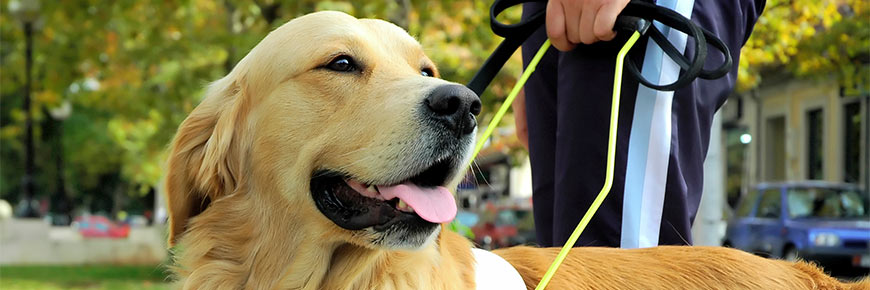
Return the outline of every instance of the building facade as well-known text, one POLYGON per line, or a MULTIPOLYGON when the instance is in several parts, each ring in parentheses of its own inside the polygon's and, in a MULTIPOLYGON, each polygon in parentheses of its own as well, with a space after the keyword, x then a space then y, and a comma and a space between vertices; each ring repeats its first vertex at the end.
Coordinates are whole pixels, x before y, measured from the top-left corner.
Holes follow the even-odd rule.
POLYGON ((749 187, 760 182, 778 181, 819 180, 862 184, 866 190, 870 175, 870 155, 867 150, 870 145, 870 113, 870 95, 866 89, 844 89, 835 79, 823 80, 808 80, 787 78, 777 81, 765 81, 764 85, 749 92, 731 98, 723 109, 724 140, 727 159, 726 192, 730 201, 749 187))

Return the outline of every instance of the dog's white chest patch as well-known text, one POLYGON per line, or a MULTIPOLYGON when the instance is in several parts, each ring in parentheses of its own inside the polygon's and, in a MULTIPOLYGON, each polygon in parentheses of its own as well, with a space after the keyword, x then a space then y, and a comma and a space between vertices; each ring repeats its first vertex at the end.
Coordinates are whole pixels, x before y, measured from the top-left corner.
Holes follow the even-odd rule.
POLYGON ((476 261, 475 268, 476 289, 501 289, 505 290, 520 289, 526 289, 524 282, 519 274, 514 267, 501 257, 488 251, 481 249, 473 248, 472 252, 476 261))

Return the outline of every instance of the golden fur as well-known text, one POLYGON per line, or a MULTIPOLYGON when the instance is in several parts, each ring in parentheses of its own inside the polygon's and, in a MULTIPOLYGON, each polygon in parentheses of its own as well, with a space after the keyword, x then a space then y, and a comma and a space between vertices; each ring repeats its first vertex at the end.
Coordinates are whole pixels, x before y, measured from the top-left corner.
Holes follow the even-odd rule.
POLYGON ((416 251, 379 249, 368 242, 370 233, 349 231, 336 226, 316 209, 308 193, 309 180, 313 171, 319 168, 340 168, 364 177, 385 175, 402 157, 382 158, 400 154, 408 149, 399 145, 417 129, 406 112, 408 107, 418 104, 430 89, 448 82, 420 75, 420 68, 436 69, 416 41, 399 28, 383 21, 358 19, 336 12, 319 12, 295 19, 272 32, 227 75, 210 86, 202 102, 181 125, 171 147, 166 186, 170 213, 169 238, 171 246, 177 244, 175 259, 178 283, 188 289, 368 289, 374 284, 383 289, 465 289, 473 286, 472 261, 469 242, 461 237, 441 234, 437 240, 416 251), (319 68, 338 53, 352 54, 371 70, 359 75, 332 73, 319 68))
MULTIPOLYGON (((694 246, 658 246, 660 247, 627 250, 614 248, 590 247, 573 248, 549 284, 547 289, 763 289, 767 290, 782 289, 870 289, 870 279, 856 285, 847 285, 827 275, 814 265, 803 262, 795 263, 764 258, 731 248, 694 246)), ((534 289, 560 250, 556 248, 513 247, 494 251, 517 268, 529 289, 534 289)))
MULTIPOLYGON (((313 171, 325 168, 344 170, 362 178, 376 179, 395 176, 417 149, 409 140, 419 139, 419 124, 412 122, 407 108, 417 105, 432 88, 449 82, 419 75, 421 67, 436 70, 417 42, 398 27, 382 21, 358 19, 336 12, 319 12, 295 19, 273 31, 225 77, 210 85, 202 102, 181 125, 171 147, 166 186, 170 213, 169 242, 173 245, 177 286, 189 289, 474 289, 472 243, 452 232, 439 229, 434 240, 407 248, 378 245, 372 241, 384 237, 369 230, 350 231, 337 226, 317 210, 308 190, 313 171), (352 53, 367 69, 358 74, 340 74, 321 69, 333 56, 352 53)), ((810 265, 767 260, 733 250, 699 247, 663 247, 638 250, 587 248, 573 250, 549 289, 588 288, 683 289, 746 288, 835 289, 845 287, 810 265)), ((496 251, 518 269, 530 289, 536 284, 558 250, 521 247, 496 251)))

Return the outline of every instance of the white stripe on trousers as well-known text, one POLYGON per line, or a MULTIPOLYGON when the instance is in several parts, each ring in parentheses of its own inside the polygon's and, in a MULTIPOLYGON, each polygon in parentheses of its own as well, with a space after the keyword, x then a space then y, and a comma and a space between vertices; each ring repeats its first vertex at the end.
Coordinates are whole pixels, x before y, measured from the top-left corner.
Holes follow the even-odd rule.
MULTIPOLYGON (((673 92, 654 90, 639 84, 630 137, 625 183, 621 244, 622 248, 652 247, 658 245, 671 145, 672 113, 673 92)), ((661 84, 671 83, 677 79, 680 69, 669 57, 665 57, 659 47, 649 40, 642 70, 642 75, 651 81, 661 84)), ((658 5, 672 9, 690 19, 695 0, 660 0, 658 5)), ((667 34, 669 40, 680 52, 684 52, 687 39, 686 35, 678 31, 664 27, 660 23, 656 23, 661 31, 667 34)))

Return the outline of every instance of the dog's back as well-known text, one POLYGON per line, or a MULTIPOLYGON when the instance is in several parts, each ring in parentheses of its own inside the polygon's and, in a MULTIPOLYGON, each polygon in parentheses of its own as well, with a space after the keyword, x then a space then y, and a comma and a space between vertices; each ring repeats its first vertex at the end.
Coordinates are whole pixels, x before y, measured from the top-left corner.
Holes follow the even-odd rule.
MULTIPOLYGON (((795 262, 767 259, 737 250, 720 247, 684 246, 661 246, 653 248, 626 249, 591 247, 573 248, 549 284, 549 289, 859 289, 870 290, 870 279, 866 278, 859 282, 845 283, 829 276, 813 264, 801 261, 795 262)), ((556 248, 513 247, 494 251, 506 259, 521 273, 528 288, 532 289, 537 285, 560 250, 556 248)))

